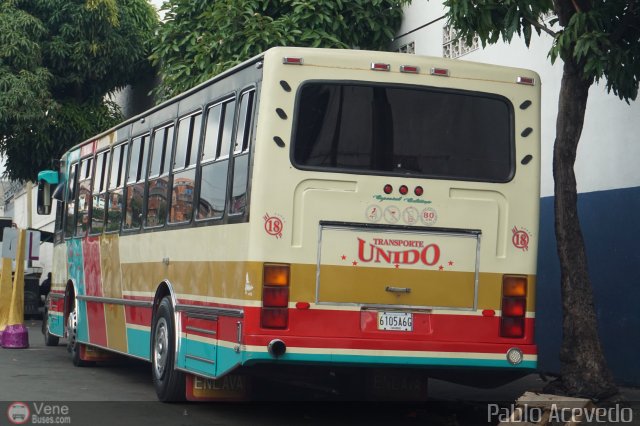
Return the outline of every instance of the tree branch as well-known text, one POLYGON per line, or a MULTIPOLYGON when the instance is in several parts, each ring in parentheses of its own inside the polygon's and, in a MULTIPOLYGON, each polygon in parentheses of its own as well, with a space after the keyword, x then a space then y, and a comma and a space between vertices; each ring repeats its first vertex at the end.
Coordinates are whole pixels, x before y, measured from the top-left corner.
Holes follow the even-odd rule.
POLYGON ((555 38, 558 34, 552 30, 548 27, 535 20, 525 17, 526 20, 532 25, 536 28, 545 32, 555 38))

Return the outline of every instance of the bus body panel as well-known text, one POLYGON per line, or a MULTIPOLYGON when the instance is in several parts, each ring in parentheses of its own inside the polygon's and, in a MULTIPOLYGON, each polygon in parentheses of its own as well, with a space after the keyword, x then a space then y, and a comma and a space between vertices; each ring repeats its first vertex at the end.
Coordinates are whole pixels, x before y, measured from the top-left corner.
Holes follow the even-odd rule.
MULTIPOLYGON (((50 333, 63 336, 69 303, 64 294, 72 286, 78 306, 78 340, 83 343, 150 361, 153 315, 158 289, 169 288, 176 312, 176 368, 208 378, 218 378, 240 367, 251 368, 260 364, 421 368, 464 367, 528 370, 536 367, 537 352, 534 340, 536 257, 538 239, 540 94, 539 77, 532 71, 379 52, 275 48, 250 63, 153 110, 97 138, 91 149, 99 152, 198 110, 203 112, 250 87, 255 90, 254 117, 248 161, 247 206, 240 215, 223 214, 220 220, 204 221, 58 240, 54 253, 53 297, 49 314, 50 333), (498 98, 508 105, 513 134, 512 173, 505 182, 495 182, 311 167, 295 163, 296 130, 306 86, 325 83, 381 88, 449 91, 498 98), (289 272, 287 327, 273 330, 262 326, 265 266, 287 265, 289 272), (505 274, 527 279, 523 337, 500 337, 505 274), (286 352, 279 357, 269 353, 268 345, 277 339, 286 343, 286 352), (507 360, 507 353, 515 348, 522 353, 522 360, 514 365, 507 360), (391 72, 380 72, 369 69, 372 62, 390 63, 391 72), (433 67, 448 68, 450 77, 434 76, 425 71, 433 67), (284 65, 282 57, 304 57, 304 65, 284 65), (399 73, 400 65, 419 66, 420 74, 399 73), (380 321, 411 320, 411 325, 386 327, 380 321), (518 77, 535 78, 536 86, 515 84, 518 77), (528 99, 534 107, 521 107, 528 99), (408 193, 398 193, 403 184, 408 193)), ((88 149, 79 147, 64 157, 65 177, 88 149)), ((227 193, 234 191, 234 163, 229 159, 227 193)), ((203 169, 195 168, 197 180, 203 169)))

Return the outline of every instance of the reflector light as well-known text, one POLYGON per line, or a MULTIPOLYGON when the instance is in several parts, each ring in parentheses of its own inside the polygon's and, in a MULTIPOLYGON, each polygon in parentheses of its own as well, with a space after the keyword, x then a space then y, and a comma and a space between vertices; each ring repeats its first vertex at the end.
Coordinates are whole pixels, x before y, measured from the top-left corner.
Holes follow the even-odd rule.
POLYGON ((503 296, 509 296, 514 297, 519 296, 524 297, 527 293, 527 280, 526 276, 504 275, 503 278, 503 296))
POLYGON ((383 189, 383 190, 385 194, 389 194, 392 193, 393 189, 392 185, 388 184, 386 184, 383 189))
POLYGON ((502 317, 524 317, 526 310, 526 299, 523 297, 511 298, 513 297, 504 297, 502 303, 502 317))
POLYGON ((308 302, 297 302, 296 304, 296 308, 298 309, 305 310, 310 308, 310 303, 308 302))
POLYGON ((519 84, 529 85, 534 86, 535 84, 535 79, 530 77, 517 77, 516 82, 519 84))
POLYGON ((482 311, 482 315, 485 317, 491 317, 495 316, 496 313, 495 310, 490 309, 486 309, 482 311))
POLYGON ((372 70, 381 71, 390 71, 390 65, 385 63, 371 63, 371 68, 372 70))
POLYGON ((399 189, 400 194, 405 195, 408 193, 408 187, 405 185, 401 185, 399 189))
POLYGON ((422 196, 424 192, 423 188, 421 186, 417 186, 414 190, 414 194, 417 196, 422 196))
POLYGON ((283 64, 299 65, 303 65, 304 61, 303 62, 303 58, 297 57, 299 58, 293 57, 283 57, 283 64))
POLYGON ((500 333, 501 337, 514 338, 520 338, 524 336, 524 318, 501 318, 501 328, 500 333))
POLYGON ((265 264, 263 270, 263 284, 273 286, 289 286, 289 266, 280 264, 265 264))
POLYGON ((444 76, 448 77, 449 75, 449 71, 448 69, 438 68, 431 68, 430 74, 432 75, 439 76, 444 76))
POLYGON ((263 307, 280 307, 285 308, 288 306, 289 296, 289 291, 288 287, 269 287, 265 286, 263 290, 263 307))
POLYGON ((415 66, 406 65, 402 65, 401 67, 400 65, 400 71, 404 73, 416 73, 416 75, 419 71, 419 67, 415 66))
POLYGON ((523 353, 520 349, 516 348, 512 348, 507 352, 506 356, 509 363, 513 365, 517 365, 521 363, 523 361, 524 357, 523 353))
POLYGON ((288 321, 288 308, 261 308, 261 328, 283 329, 287 327, 288 321))

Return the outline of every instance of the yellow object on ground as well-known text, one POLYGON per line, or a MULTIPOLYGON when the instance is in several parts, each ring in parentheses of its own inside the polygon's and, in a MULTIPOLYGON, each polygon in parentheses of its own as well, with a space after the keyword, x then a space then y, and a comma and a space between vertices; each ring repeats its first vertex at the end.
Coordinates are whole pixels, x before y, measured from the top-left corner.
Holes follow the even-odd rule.
POLYGON ((8 323, 9 317, 10 306, 12 295, 12 286, 11 282, 12 276, 12 259, 8 258, 2 258, 2 270, 0 276, 0 331, 3 331, 6 327, 8 323))
POLYGON ((19 232, 17 249, 16 254, 16 268, 13 279, 13 290, 7 325, 15 325, 23 323, 24 311, 24 247, 26 236, 26 231, 22 228, 19 232))

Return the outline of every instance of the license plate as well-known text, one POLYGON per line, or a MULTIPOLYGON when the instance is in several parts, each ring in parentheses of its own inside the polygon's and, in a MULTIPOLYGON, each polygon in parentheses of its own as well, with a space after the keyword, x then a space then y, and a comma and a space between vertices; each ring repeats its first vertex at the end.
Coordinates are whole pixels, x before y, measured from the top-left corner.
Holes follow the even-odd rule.
POLYGON ((377 323, 378 327, 378 330, 399 331, 412 331, 413 323, 413 318, 412 313, 398 312, 378 312, 378 319, 377 323))

